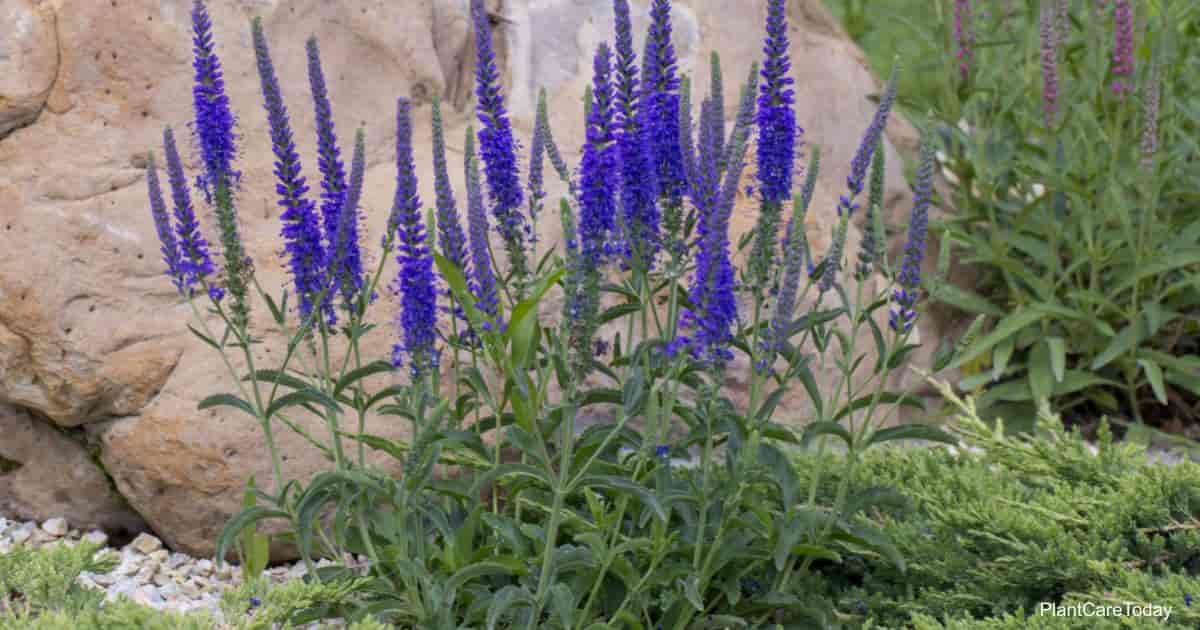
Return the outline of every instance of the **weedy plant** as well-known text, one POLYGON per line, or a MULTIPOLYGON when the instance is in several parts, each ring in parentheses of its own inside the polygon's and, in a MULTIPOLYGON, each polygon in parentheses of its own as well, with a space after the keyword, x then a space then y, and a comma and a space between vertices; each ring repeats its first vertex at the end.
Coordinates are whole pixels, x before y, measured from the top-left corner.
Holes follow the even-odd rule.
POLYGON ((886 377, 910 355, 933 174, 933 147, 924 146, 907 249, 896 274, 882 253, 882 133, 896 94, 893 75, 850 167, 831 249, 819 260, 806 244, 804 223, 819 168, 815 149, 801 189, 793 182, 802 134, 794 113, 785 2, 768 2, 764 59, 748 71, 732 130, 727 129, 719 59, 713 56, 713 91, 703 99, 695 126, 688 79, 679 75, 671 37, 670 0, 654 0, 643 58, 636 58, 627 0, 614 0, 615 42, 595 49, 581 164, 571 172, 554 141, 542 95, 524 185, 483 0, 469 4, 475 29, 478 130, 466 137, 464 230, 451 184, 440 105, 432 103, 435 212, 423 213, 413 157, 414 104, 398 99, 395 197, 376 269, 364 269, 358 227, 364 163, 361 131, 348 176, 342 161, 316 40, 308 41, 308 68, 317 121, 321 199, 311 200, 261 21, 250 26, 276 163, 275 174, 291 288, 276 300, 259 285, 237 232, 233 123, 205 5, 194 3, 196 138, 204 168, 196 183, 218 218, 225 264, 219 275, 199 228, 171 130, 163 137, 174 210, 168 213, 152 162, 147 172, 150 197, 169 275, 197 315, 193 332, 220 353, 238 391, 207 397, 200 407, 227 406, 252 416, 262 428, 272 463, 273 485, 249 488, 247 506, 228 523, 218 542, 218 558, 237 546, 248 565, 262 562, 267 545, 255 529, 262 520, 282 519, 314 582, 352 585, 291 616, 290 623, 334 616, 423 628, 472 626, 541 628, 750 626, 823 623, 836 617, 835 606, 803 585, 838 567, 844 552, 875 554, 903 570, 904 558, 861 514, 887 495, 886 489, 850 492, 862 454, 874 445, 907 438, 953 440, 932 426, 882 426, 897 405, 918 403, 885 387, 886 377), (730 220, 755 135, 759 224, 739 246, 750 248, 750 263, 739 278, 731 263, 730 220), (397 342, 389 360, 369 360, 364 349, 376 345, 367 315, 391 256, 396 255, 397 342), (332 468, 308 480, 284 479, 275 433, 295 430, 330 459, 332 468), (566 242, 537 251, 535 222, 544 217, 544 160, 548 160, 572 193, 558 204, 566 242), (842 441, 844 470, 803 484, 788 453, 797 446, 842 441), (249 325, 252 295, 263 302, 289 341, 278 365, 258 366, 252 349, 262 342, 249 325), (802 385, 816 412, 801 431, 772 420, 783 395, 802 385), (847 226, 865 191, 870 239, 845 274, 847 226), (724 396, 725 375, 740 352, 751 367, 748 405, 724 396), (409 423, 412 437, 402 442, 364 433, 368 415, 409 423), (811 368, 830 360, 842 370, 833 392, 819 391, 811 368), (366 464, 368 447, 396 459, 398 478, 366 464), (860 281, 877 270, 896 281, 878 293, 860 281), (580 430, 583 410, 609 414, 612 421, 580 430), (322 418, 329 435, 309 434, 298 418, 322 418), (561 318, 542 313, 548 295, 561 296, 561 318), (605 323, 625 330, 611 345, 597 336, 605 323), (395 373, 397 384, 373 390, 368 377, 395 373), (503 244, 504 258, 494 257, 489 238, 494 229, 503 244), (870 329, 874 348, 855 347, 859 331, 870 329), (349 553, 369 558, 365 566, 342 562, 349 553), (314 557, 340 562, 318 570, 314 557))
POLYGON ((971 366, 976 370, 960 384, 967 391, 987 388, 979 403, 991 415, 1034 418, 1035 400, 1046 399, 1073 416, 1104 413, 1157 423, 1198 420, 1200 317, 1200 178, 1196 168, 1199 95, 1191 79, 1200 67, 1200 13, 1193 2, 1117 2, 1108 3, 1024 2, 971 26, 980 32, 974 49, 953 59, 966 65, 960 75, 945 56, 945 88, 917 107, 930 110, 957 212, 941 226, 947 250, 982 274, 976 291, 959 290, 945 282, 931 284, 931 297, 987 319, 950 367, 971 366))

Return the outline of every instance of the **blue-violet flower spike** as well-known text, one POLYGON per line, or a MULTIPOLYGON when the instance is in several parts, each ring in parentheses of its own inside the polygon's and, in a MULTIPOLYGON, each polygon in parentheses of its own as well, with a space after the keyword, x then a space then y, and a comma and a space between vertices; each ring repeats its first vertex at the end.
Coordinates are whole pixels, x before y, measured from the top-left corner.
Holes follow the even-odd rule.
POLYGON ((172 194, 176 236, 180 254, 180 274, 183 290, 188 292, 215 270, 209 252, 209 245, 201 233, 190 197, 187 178, 184 171, 171 127, 166 127, 163 136, 167 175, 172 194))
POLYGON ((315 300, 319 299, 325 287, 325 256, 314 202, 307 197, 308 187, 303 176, 300 158, 295 147, 287 111, 270 55, 260 18, 252 22, 252 37, 275 161, 276 190, 283 224, 282 235, 285 242, 285 249, 298 301, 299 312, 302 320, 310 322, 315 300))
POLYGON ((183 276, 181 272, 181 262, 179 248, 174 234, 170 216, 168 215, 158 176, 156 161, 153 153, 150 153, 146 168, 146 178, 152 216, 160 243, 160 248, 166 268, 166 272, 180 293, 184 292, 183 276))
POLYGON ((914 204, 908 230, 908 237, 898 278, 899 287, 892 292, 895 305, 890 311, 889 324, 892 329, 900 333, 908 333, 917 317, 914 305, 918 299, 921 281, 921 268, 928 226, 928 212, 932 196, 934 165, 934 151, 931 139, 925 136, 921 145, 920 160, 914 191, 914 204))
MULTIPOLYGON (((397 147, 408 150, 407 154, 397 156, 398 178, 397 205, 396 211, 399 273, 395 286, 401 300, 400 325, 403 341, 393 348, 393 364, 399 366, 405 353, 409 358, 409 366, 414 379, 420 378, 438 367, 438 355, 435 349, 437 314, 437 293, 432 254, 427 244, 419 197, 409 188, 416 178, 411 150, 412 144, 397 147)), ((398 123, 411 129, 411 104, 405 97, 398 100, 398 123)))
POLYGON ((220 61, 216 54, 212 33, 212 23, 203 0, 195 0, 191 15, 193 27, 193 67, 194 71, 193 104, 195 117, 193 130, 205 169, 204 175, 198 178, 197 182, 207 201, 212 203, 218 184, 232 186, 240 175, 231 168, 236 152, 234 130, 235 122, 224 87, 223 75, 220 61))

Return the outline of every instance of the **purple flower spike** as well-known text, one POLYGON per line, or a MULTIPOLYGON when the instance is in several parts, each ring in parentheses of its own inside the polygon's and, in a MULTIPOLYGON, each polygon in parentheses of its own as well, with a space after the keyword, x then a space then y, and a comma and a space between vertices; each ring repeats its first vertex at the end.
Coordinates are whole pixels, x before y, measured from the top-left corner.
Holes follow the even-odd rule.
MULTIPOLYGON (((398 261, 400 269, 395 285, 401 301, 400 326, 403 342, 394 346, 392 363, 397 367, 403 363, 403 356, 408 355, 410 369, 414 379, 420 378, 438 366, 438 356, 435 349, 437 312, 436 298, 437 292, 431 252, 427 245, 419 197, 414 193, 416 180, 411 142, 399 144, 397 149, 408 152, 397 156, 398 173, 395 215, 396 221, 396 236, 399 247, 398 261)), ((398 100, 398 127, 411 129, 411 104, 405 97, 398 100)))
POLYGON ((908 231, 908 237, 898 278, 899 287, 893 291, 894 307, 890 310, 889 324, 892 329, 900 333, 907 333, 912 327, 917 317, 915 305, 919 297, 921 265, 924 254, 926 237, 928 226, 928 212, 932 196, 934 164, 934 149, 930 139, 926 136, 921 144, 920 161, 914 193, 914 203, 908 231))
POLYGON ((696 330, 690 338, 678 338, 672 351, 677 351, 680 345, 689 346, 694 358, 719 369, 733 356, 729 348, 733 336, 732 329, 738 318, 734 272, 730 259, 729 223, 745 164, 746 145, 753 117, 751 111, 755 102, 752 82, 743 92, 731 145, 726 155, 728 159, 722 183, 717 174, 719 160, 717 138, 720 134, 712 122, 715 103, 710 97, 702 106, 701 118, 709 120, 709 131, 703 131, 699 159, 700 180, 695 188, 702 192, 692 200, 697 204, 700 224, 698 231, 699 249, 697 254, 695 276, 690 292, 690 300, 697 310, 684 313, 683 324, 696 330))
POLYGON ((179 270, 183 290, 186 294, 204 278, 215 271, 209 253, 209 245, 201 233, 188 190, 188 183, 176 145, 172 130, 168 126, 163 134, 168 182, 171 188, 174 208, 175 232, 180 253, 179 270))
POLYGON ((1114 10, 1113 14, 1115 38, 1112 61, 1112 72, 1114 79, 1112 86, 1113 92, 1120 97, 1132 92, 1134 88, 1132 77, 1134 70, 1134 18, 1130 0, 1114 0, 1114 10))
POLYGON ((438 233, 442 255, 461 270, 464 275, 469 274, 469 262, 466 237, 463 231, 449 175, 446 153, 446 145, 439 101, 435 99, 432 106, 433 150, 435 189, 438 233))
POLYGON ((476 89, 478 118, 481 124, 478 134, 480 155, 484 168, 493 215, 497 222, 497 228, 504 240, 510 261, 518 275, 525 271, 525 254, 523 248, 523 218, 518 210, 523 202, 516 155, 516 140, 505 108, 498 70, 496 66, 489 18, 483 0, 471 0, 471 12, 475 31, 476 53, 476 89))
POLYGON ((602 264, 606 253, 606 243, 615 226, 615 199, 609 188, 618 171, 618 157, 615 144, 614 105, 611 77, 611 51, 606 43, 601 43, 595 53, 592 99, 580 172, 580 215, 578 229, 582 255, 588 267, 597 268, 602 264))
POLYGON ((642 95, 639 105, 640 126, 646 136, 654 164, 659 195, 673 204, 678 204, 685 191, 685 176, 680 145, 679 114, 680 95, 675 53, 671 39, 672 28, 670 20, 671 0, 653 0, 650 11, 651 23, 646 38, 642 70, 642 95))
MULTIPOLYGON (((896 73, 894 70, 887 83, 872 121, 867 129, 852 161, 850 173, 847 177, 848 194, 840 195, 837 216, 849 219, 859 207, 855 199, 863 189, 867 173, 877 146, 883 146, 880 142, 896 95, 896 73)), ((826 256, 826 266, 822 273, 818 287, 822 292, 830 290, 840 269, 846 231, 839 225, 826 256)))
POLYGON ((1054 8, 1047 4, 1042 6, 1040 19, 1041 65, 1043 84, 1043 110, 1045 125, 1049 129, 1054 127, 1059 107, 1058 70, 1057 66, 1059 43, 1059 31, 1053 26, 1056 18, 1054 8))
POLYGON ((365 174, 365 131, 360 127, 356 132, 354 153, 352 159, 349 184, 344 205, 341 211, 331 263, 332 282, 341 292, 343 300, 343 307, 349 311, 356 309, 359 294, 362 290, 365 280, 363 273, 358 229, 361 218, 359 207, 365 174))
POLYGON ((175 238, 158 178, 156 162, 152 152, 149 157, 146 169, 146 178, 152 216, 160 243, 167 274, 180 293, 184 294, 184 288, 179 247, 175 238))
POLYGON ((758 130, 757 161, 759 188, 763 201, 769 203, 781 203, 791 198, 796 142, 803 130, 797 127, 793 106, 794 98, 791 86, 794 81, 788 75, 790 67, 787 14, 784 0, 769 0, 766 26, 767 36, 763 51, 764 57, 757 116, 758 130))
POLYGON ((203 0, 195 0, 192 8, 194 69, 193 103, 195 116, 193 129, 205 168, 205 174, 198 178, 197 182, 207 201, 211 204, 217 187, 222 184, 231 186, 240 175, 231 166, 236 153, 234 138, 235 119, 230 109, 228 97, 225 92, 220 60, 216 55, 212 34, 212 24, 203 0))
POLYGON ((525 235, 536 252, 538 216, 542 208, 543 201, 546 196, 544 184, 544 168, 546 159, 546 136, 549 128, 548 124, 543 124, 543 118, 545 110, 545 94, 543 90, 539 95, 538 105, 530 151, 530 160, 528 169, 526 186, 529 199, 529 219, 525 226, 525 235))
POLYGON ((964 83, 969 80, 975 37, 971 4, 971 0, 954 0, 954 19, 953 32, 960 77, 964 83))
POLYGON ((639 92, 639 80, 636 56, 634 49, 628 0, 614 0, 616 50, 615 51, 616 76, 615 80, 616 124, 621 131, 617 139, 620 158, 621 182, 620 194, 625 243, 624 250, 629 256, 634 267, 645 270, 652 267, 660 245, 660 214, 656 203, 657 187, 652 151, 654 147, 652 138, 642 126, 644 118, 639 118, 641 111, 650 106, 652 99, 648 94, 639 92))
POLYGON ((308 187, 302 174, 301 162, 293 141, 293 134, 260 19, 255 19, 252 24, 252 36, 275 160, 276 191, 279 198, 278 204, 283 210, 281 218, 284 225, 282 233, 302 320, 308 322, 316 301, 325 287, 324 254, 314 202, 306 197, 308 187))
POLYGON ((479 301, 475 306, 489 316, 494 318, 498 312, 498 298, 488 239, 488 221, 484 205, 481 180, 475 148, 475 143, 473 131, 468 129, 464 151, 469 243, 471 255, 471 290, 479 301))
MULTIPOLYGON (((769 352, 778 352, 783 350, 790 333, 800 281, 808 255, 807 239, 805 237, 805 219, 819 172, 820 164, 820 154, 818 146, 813 152, 802 194, 794 202, 793 211, 786 228, 786 234, 782 242, 783 268, 783 278, 775 302, 770 334, 764 344, 769 352)), ((767 366, 772 362, 768 358, 767 366)))
MULTIPOLYGON (((318 152, 318 168, 322 175, 321 214, 328 263, 333 268, 339 268, 341 261, 331 260, 336 254, 338 229, 341 221, 341 213, 346 201, 347 189, 346 175, 336 136, 331 105, 329 100, 316 37, 311 37, 306 43, 309 79, 314 105, 318 152)), ((331 325, 337 320, 332 307, 332 295, 327 295, 322 305, 322 309, 331 325)), ((329 279, 331 285, 330 294, 337 290, 338 279, 335 275, 329 279)))
POLYGON ((1144 96, 1142 139, 1140 147, 1142 156, 1141 165, 1148 170, 1152 170, 1154 166, 1155 156, 1158 152, 1159 140, 1159 120, 1161 108, 1161 99, 1162 83, 1160 67, 1157 62, 1152 65, 1150 77, 1144 96))

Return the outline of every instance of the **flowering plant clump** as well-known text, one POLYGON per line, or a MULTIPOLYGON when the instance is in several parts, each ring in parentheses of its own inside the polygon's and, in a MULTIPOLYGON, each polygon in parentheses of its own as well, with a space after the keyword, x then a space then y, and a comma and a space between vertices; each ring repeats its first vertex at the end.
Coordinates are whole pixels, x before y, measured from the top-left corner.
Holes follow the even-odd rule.
POLYGON ((572 173, 553 138, 545 95, 540 95, 524 188, 491 44, 490 19, 481 0, 469 3, 476 32, 478 133, 466 132, 463 212, 454 193, 440 102, 432 101, 434 205, 427 211, 420 196, 413 140, 421 106, 405 96, 397 99, 395 192, 375 269, 364 269, 358 204, 365 184, 365 132, 359 129, 348 174, 341 159, 316 39, 307 41, 308 71, 316 122, 320 195, 310 195, 262 21, 250 25, 275 165, 274 176, 289 287, 278 300, 260 286, 238 235, 233 117, 221 89, 218 47, 203 2, 195 0, 196 122, 204 172, 196 184, 217 215, 226 266, 218 276, 201 233, 171 130, 163 137, 174 212, 169 211, 153 157, 146 170, 151 209, 168 275, 198 316, 193 332, 219 352, 237 390, 204 398, 200 407, 226 406, 252 416, 263 431, 272 467, 271 484, 250 483, 245 504, 218 539, 218 558, 235 549, 251 576, 265 564, 269 539, 255 528, 264 519, 279 519, 310 570, 306 580, 345 586, 338 603, 297 612, 294 623, 332 616, 416 627, 586 627, 606 621, 681 629, 708 622, 758 627, 765 623, 825 624, 843 613, 807 586, 854 554, 901 572, 905 564, 883 533, 860 515, 884 496, 877 488, 852 492, 864 450, 905 437, 952 441, 926 425, 880 426, 889 413, 914 400, 885 389, 888 375, 912 350, 932 181, 932 147, 925 142, 908 243, 895 275, 882 246, 883 132, 895 96, 895 80, 889 81, 852 164, 830 249, 816 265, 804 228, 821 165, 815 148, 801 179, 796 164, 802 153, 783 0, 768 1, 764 58, 746 74, 732 130, 726 129, 721 61, 713 55, 711 91, 701 102, 698 130, 693 129, 690 81, 677 75, 669 0, 654 0, 642 64, 633 48, 628 1, 614 0, 615 44, 596 47, 586 105, 586 137, 578 170, 572 173), (275 435, 294 430, 329 459, 332 468, 309 479, 286 479, 275 435), (544 208, 546 159, 571 192, 558 203, 565 242, 538 259, 535 235, 544 208), (265 342, 246 317, 253 297, 263 301, 288 342, 278 365, 259 368, 253 347, 265 342), (754 160, 761 217, 750 237, 735 244, 729 230, 744 174, 754 160), (871 223, 854 274, 843 274, 848 221, 865 186, 871 223), (835 474, 800 476, 791 456, 840 441, 846 466, 835 474), (782 397, 801 384, 814 412, 810 422, 797 428, 774 420, 782 397), (387 269, 398 318, 388 331, 366 321, 387 269), (748 401, 728 395, 726 375, 751 365, 748 401), (840 367, 841 379, 829 393, 817 387, 813 367, 828 361, 840 367), (412 429, 401 442, 367 432, 368 423, 403 422, 412 429), (562 297, 561 320, 543 322, 540 305, 549 295, 562 297), (315 559, 343 560, 349 553, 367 557, 367 563, 316 570, 315 559), (854 343, 868 327, 875 342, 873 366, 854 343), (741 245, 753 250, 740 281, 732 256, 741 245), (390 474, 367 461, 367 448, 394 460, 390 474), (386 333, 393 349, 388 357, 366 356, 386 333), (505 246, 505 266, 492 257, 493 229, 505 246), (863 281, 878 270, 888 286, 875 291, 863 281), (328 435, 305 429, 316 418, 328 435), (584 429, 584 417, 609 419, 584 429))
POLYGON ((1200 65, 1200 24, 1191 1, 1086 3, 1088 8, 1046 0, 1009 15, 1012 37, 999 29, 986 35, 997 45, 977 48, 971 90, 942 90, 937 98, 919 100, 914 108, 933 113, 923 124, 936 131, 938 166, 954 186, 950 203, 960 211, 932 227, 943 243, 942 272, 953 253, 979 271, 979 281, 969 288, 931 282, 933 299, 981 318, 949 368, 967 368, 960 387, 981 393, 980 405, 988 414, 1034 418, 1038 399, 1047 399, 1074 421, 1114 414, 1135 422, 1181 426, 1199 421, 1196 348, 1200 347, 1200 294, 1194 281, 1200 270, 1199 206, 1194 137, 1200 128, 1194 112, 1200 97, 1192 77, 1200 65))

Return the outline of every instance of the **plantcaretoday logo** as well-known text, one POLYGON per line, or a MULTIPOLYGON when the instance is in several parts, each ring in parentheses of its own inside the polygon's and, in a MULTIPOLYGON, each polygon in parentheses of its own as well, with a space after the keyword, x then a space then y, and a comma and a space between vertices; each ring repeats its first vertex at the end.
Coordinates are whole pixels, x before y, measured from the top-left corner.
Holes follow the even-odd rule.
POLYGON ((1164 622, 1169 620, 1174 607, 1152 604, 1129 603, 1119 604, 1104 604, 1092 602, 1086 602, 1075 604, 1057 604, 1050 602, 1041 602, 1038 607, 1038 614, 1059 617, 1140 617, 1161 618, 1164 622))

